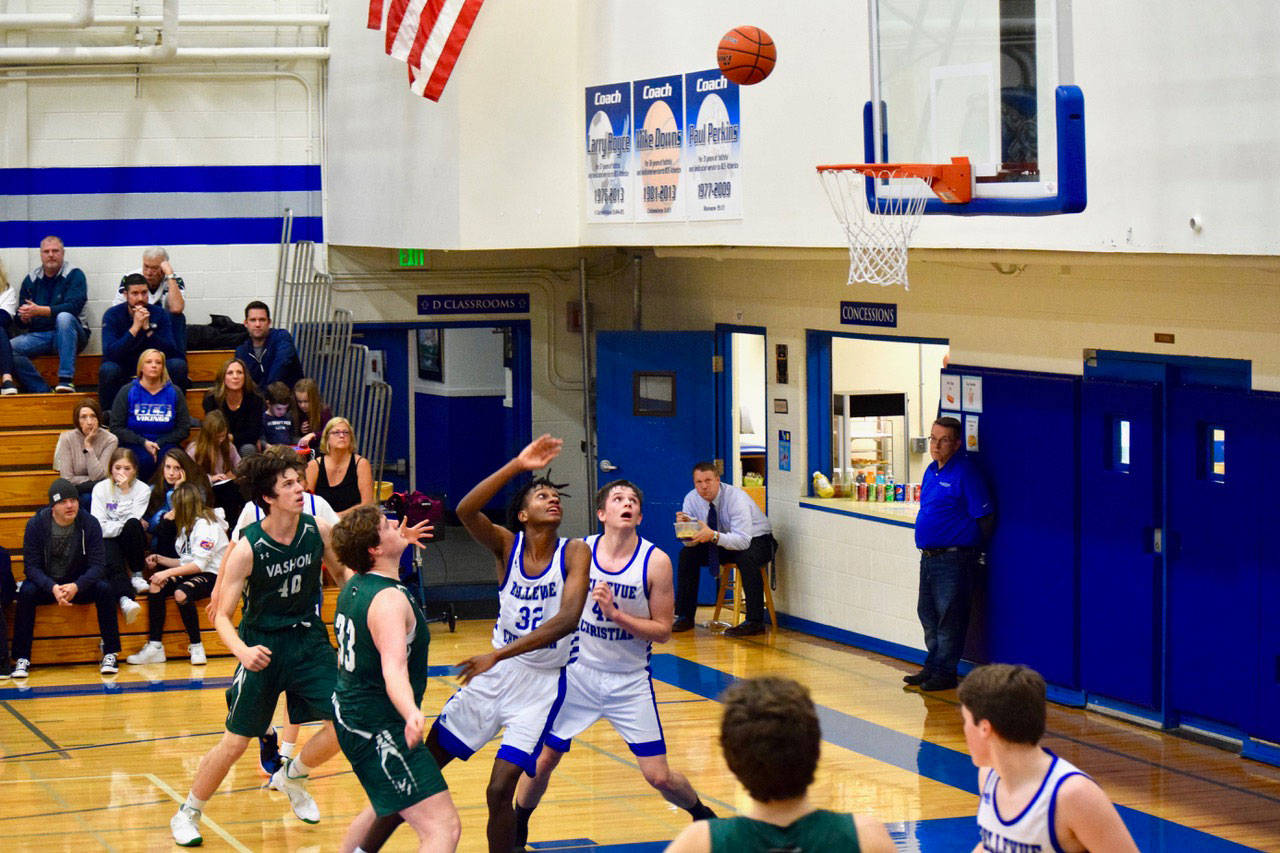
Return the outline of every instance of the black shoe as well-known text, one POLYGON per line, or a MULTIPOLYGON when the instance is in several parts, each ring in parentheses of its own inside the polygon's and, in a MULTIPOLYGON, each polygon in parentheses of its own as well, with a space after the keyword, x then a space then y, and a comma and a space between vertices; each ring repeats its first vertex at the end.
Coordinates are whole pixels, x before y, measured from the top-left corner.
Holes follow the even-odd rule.
POLYGON ((686 632, 694 628, 694 624, 693 620, 685 617, 679 617, 674 620, 672 627, 672 633, 686 632))
POLYGON ((914 674, 905 675, 902 679, 907 685, 920 685, 930 679, 930 673, 926 670, 922 670, 914 674))
POLYGON ((269 734, 259 737, 260 745, 260 769, 270 777, 283 766, 283 761, 278 748, 278 737, 274 729, 269 734))
POLYGON ((934 675, 929 678, 920 684, 920 690, 929 692, 953 689, 958 686, 958 680, 956 676, 934 675))
POLYGON ((746 621, 738 625, 728 628, 724 632, 724 636, 737 638, 757 635, 765 633, 765 627, 761 622, 751 621, 746 621))

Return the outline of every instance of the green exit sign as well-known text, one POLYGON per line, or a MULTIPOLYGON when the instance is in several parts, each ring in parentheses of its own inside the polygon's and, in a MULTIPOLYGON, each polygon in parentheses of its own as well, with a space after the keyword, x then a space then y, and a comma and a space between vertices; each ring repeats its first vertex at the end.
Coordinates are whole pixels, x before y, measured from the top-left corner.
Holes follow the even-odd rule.
POLYGON ((426 249, 400 249, 398 252, 398 263, 400 267, 424 267, 427 263, 426 249))

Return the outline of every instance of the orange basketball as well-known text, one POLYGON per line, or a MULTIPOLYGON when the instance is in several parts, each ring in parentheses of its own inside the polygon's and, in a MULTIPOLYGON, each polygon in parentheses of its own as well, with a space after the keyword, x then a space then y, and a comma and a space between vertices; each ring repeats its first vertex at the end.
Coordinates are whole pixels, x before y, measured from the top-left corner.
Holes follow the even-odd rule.
POLYGON ((770 35, 755 26, 738 26, 726 33, 720 41, 717 51, 717 61, 722 74, 731 81, 743 85, 755 84, 765 79, 771 73, 776 61, 776 47, 770 35))

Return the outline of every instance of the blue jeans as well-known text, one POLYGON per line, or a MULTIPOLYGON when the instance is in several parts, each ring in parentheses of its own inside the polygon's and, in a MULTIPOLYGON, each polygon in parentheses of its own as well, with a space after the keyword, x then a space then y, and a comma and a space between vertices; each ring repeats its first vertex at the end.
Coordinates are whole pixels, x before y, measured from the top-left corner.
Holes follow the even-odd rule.
POLYGON ((978 564, 980 550, 976 547, 937 553, 931 556, 921 552, 920 577, 917 612, 923 627, 927 654, 923 669, 932 675, 954 677, 964 649, 970 612, 972 586, 978 564))
POLYGON ((61 312, 55 317, 55 330, 28 332, 17 336, 9 342, 13 353, 14 375, 20 385, 28 392, 41 393, 49 391, 49 387, 30 360, 32 356, 55 353, 59 356, 58 381, 71 383, 74 379, 76 354, 86 346, 89 336, 89 330, 81 324, 77 317, 67 312, 61 312))

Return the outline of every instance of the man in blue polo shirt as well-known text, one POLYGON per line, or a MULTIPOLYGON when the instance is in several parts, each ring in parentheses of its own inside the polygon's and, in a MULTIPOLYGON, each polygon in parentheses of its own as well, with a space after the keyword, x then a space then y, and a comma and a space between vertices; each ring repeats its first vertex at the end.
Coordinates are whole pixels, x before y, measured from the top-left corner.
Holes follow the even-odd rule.
POLYGON ((903 681, 927 691, 952 689, 958 684, 957 667, 963 651, 968 625, 971 591, 983 544, 994 530, 993 503, 981 473, 961 448, 961 422, 953 417, 941 417, 934 422, 928 442, 933 462, 927 467, 922 478, 920 506, 915 529, 915 543, 921 551, 920 576, 917 610, 924 632, 927 655, 921 672, 903 677, 903 681))

